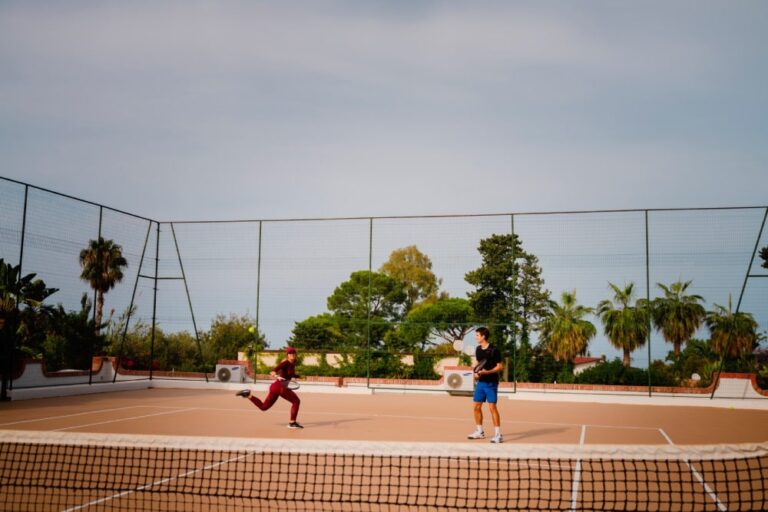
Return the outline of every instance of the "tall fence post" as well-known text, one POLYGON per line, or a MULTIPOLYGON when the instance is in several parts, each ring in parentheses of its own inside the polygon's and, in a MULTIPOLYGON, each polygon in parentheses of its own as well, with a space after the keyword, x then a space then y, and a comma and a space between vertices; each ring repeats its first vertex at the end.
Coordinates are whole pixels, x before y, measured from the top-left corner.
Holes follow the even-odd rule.
POLYGON ((646 289, 646 312, 645 312, 647 324, 647 337, 646 341, 648 349, 648 394, 650 398, 652 395, 651 358, 652 358, 651 347, 651 314, 650 291, 650 271, 649 248, 649 231, 648 210, 645 210, 644 214, 645 226, 645 245, 646 289))
MULTIPOLYGON (((516 322, 514 318, 511 327, 511 332, 510 336, 511 340, 513 368, 512 367, 513 383, 513 392, 516 393, 517 375, 517 362, 516 355, 517 351, 516 342, 516 322)), ((512 249, 513 269, 516 258, 515 249, 515 237, 514 214, 510 214, 510 226, 512 237, 512 249)), ((512 287, 512 302, 514 306, 516 288, 515 287, 517 276, 516 274, 513 280, 512 287)), ((508 372, 506 377, 508 380, 508 372)), ((509 365, 506 363, 505 367, 509 365)))
MULTIPOLYGON (((102 273, 102 247, 101 243, 102 236, 103 214, 103 206, 99 206, 99 217, 97 239, 96 238, 97 244, 96 263, 97 267, 96 286, 94 290, 93 317, 95 331, 100 333, 100 326, 96 322, 97 317, 98 297, 102 273)), ((89 377, 88 384, 92 385, 93 369, 93 349, 91 349, 88 364, 89 377)))
MULTIPOLYGON (((11 324, 10 328, 5 325, 5 339, 0 339, 0 352, 5 351, 6 355, 0 362, 0 400, 5 401, 9 400, 8 391, 13 389, 13 379, 12 375, 15 364, 15 355, 17 342, 16 335, 16 326, 11 324)), ((28 198, 29 185, 24 185, 24 196, 21 234, 18 265, 19 271, 17 278, 19 284, 23 274, 23 264, 28 198)), ((14 306, 14 319, 12 323, 14 324, 19 315, 19 309, 18 300, 16 300, 14 306)))
POLYGON ((366 369, 367 387, 370 387, 371 343, 371 318, 372 312, 371 308, 372 292, 372 262, 373 230, 373 219, 372 216, 369 220, 369 232, 368 271, 368 286, 367 309, 367 324, 366 347, 366 369))
POLYGON ((155 264, 153 286, 153 300, 152 323, 152 329, 150 339, 150 350, 149 373, 149 380, 152 380, 153 376, 154 350, 157 313, 158 276, 159 272, 159 259, 160 237, 160 223, 158 222, 156 226, 156 245, 155 264))
MULTIPOLYGON (((255 327, 256 331, 253 336, 259 337, 260 332, 260 292, 261 272, 262 250, 262 230, 263 222, 259 220, 258 241, 257 272, 256 287, 256 298, 255 327)), ((258 373, 258 357, 261 347, 255 347, 255 350, 253 354, 254 359, 253 364, 254 362, 254 381, 256 380, 256 376, 258 373)))

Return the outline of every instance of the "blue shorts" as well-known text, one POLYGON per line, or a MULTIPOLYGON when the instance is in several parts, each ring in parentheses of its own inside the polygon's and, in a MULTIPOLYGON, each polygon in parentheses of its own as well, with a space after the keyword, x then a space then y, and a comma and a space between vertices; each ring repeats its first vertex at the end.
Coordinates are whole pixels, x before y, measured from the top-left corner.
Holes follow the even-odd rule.
POLYGON ((485 402, 492 403, 497 403, 497 395, 498 383, 477 381, 473 397, 473 401, 479 403, 485 402))

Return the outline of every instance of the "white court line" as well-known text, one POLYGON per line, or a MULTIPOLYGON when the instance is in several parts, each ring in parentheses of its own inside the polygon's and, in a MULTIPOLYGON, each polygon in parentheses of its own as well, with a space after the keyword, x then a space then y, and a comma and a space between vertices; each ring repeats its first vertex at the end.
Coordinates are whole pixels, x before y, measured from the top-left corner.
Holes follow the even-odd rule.
MULTIPOLYGON (((98 413, 103 412, 111 412, 139 408, 150 408, 171 409, 175 411, 187 410, 240 412, 250 414, 253 410, 238 408, 221 408, 199 407, 187 409, 171 406, 145 404, 108 409, 101 409, 92 411, 9 422, 0 424, 0 426, 7 426, 26 423, 32 423, 98 413)), ((304 415, 351 416, 358 417, 362 416, 380 418, 403 419, 420 419, 432 421, 458 421, 463 422, 467 421, 467 417, 417 416, 409 415, 377 414, 372 414, 341 412, 311 411, 304 415)), ((608 428, 634 430, 659 430, 658 427, 646 427, 619 425, 590 424, 555 422, 508 420, 502 420, 502 424, 521 424, 555 426, 608 428)), ((100 423, 95 423, 83 426, 96 425, 100 423)))
MULTIPOLYGON (((579 487, 580 483, 581 463, 581 456, 577 460, 572 484, 571 505, 569 511, 572 512, 576 510, 577 500, 579 487)), ((580 438, 579 443, 579 447, 583 447, 584 445, 587 425, 582 425, 580 438)))
POLYGON ((127 421, 156 416, 171 414, 196 410, 196 408, 188 408, 186 409, 181 409, 156 413, 145 415, 129 417, 93 423, 60 428, 51 431, 62 431, 81 428, 118 422, 127 421))
MULTIPOLYGON (((413 415, 373 414, 347 412, 303 411, 303 417, 317 415, 367 417, 401 419, 420 419, 432 421, 462 421, 460 422, 472 421, 471 416, 453 417, 413 415)), ((592 424, 572 423, 533 421, 512 420, 502 420, 502 424, 521 424, 538 425, 557 426, 580 427, 584 426, 596 428, 608 428, 638 430, 650 430, 657 431, 659 427, 651 427, 616 425, 592 424)), ((207 408, 197 408, 202 411, 219 411, 242 412, 250 413, 251 409, 215 408, 207 408)))
MULTIPOLYGON (((715 503, 720 511, 727 511, 727 507, 721 502, 715 493, 705 481, 702 476, 689 462, 688 458, 683 458, 683 460, 697 480, 700 482, 710 497, 715 503)), ((663 429, 660 428, 659 430, 663 437, 667 440, 670 445, 675 446, 673 442, 663 429)))
POLYGON ((0 426, 6 426, 27 423, 31 423, 73 417, 104 412, 111 412, 140 407, 147 407, 142 405, 137 405, 135 406, 130 406, 108 409, 100 409, 91 411, 62 415, 45 417, 41 418, 24 420, 4 423, 0 423, 0 426))
POLYGON ((132 490, 119 493, 74 507, 68 508, 62 512, 72 512, 115 499, 151 488, 151 487, 186 477, 193 474, 215 468, 222 465, 248 457, 250 454, 246 454, 196 469, 171 477, 159 480, 146 485, 140 486, 132 490))

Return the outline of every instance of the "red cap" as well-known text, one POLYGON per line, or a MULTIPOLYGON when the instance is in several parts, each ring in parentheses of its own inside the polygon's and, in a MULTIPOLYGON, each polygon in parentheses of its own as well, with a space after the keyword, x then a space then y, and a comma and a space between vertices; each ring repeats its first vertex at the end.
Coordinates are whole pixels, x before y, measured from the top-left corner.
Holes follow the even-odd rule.
POLYGON ((288 354, 296 354, 296 349, 293 347, 290 346, 286 348, 285 351, 288 354))

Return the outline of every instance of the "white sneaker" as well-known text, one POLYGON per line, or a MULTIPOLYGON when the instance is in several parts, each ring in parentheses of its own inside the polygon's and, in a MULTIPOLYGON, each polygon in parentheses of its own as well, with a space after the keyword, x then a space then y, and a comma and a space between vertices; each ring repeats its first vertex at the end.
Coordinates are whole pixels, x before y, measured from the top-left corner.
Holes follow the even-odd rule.
POLYGON ((495 434, 491 440, 489 441, 492 443, 501 443, 503 442, 503 438, 501 434, 495 434))
POLYGON ((476 430, 468 435, 467 438, 470 439, 484 439, 485 437, 484 431, 480 430, 476 430))

